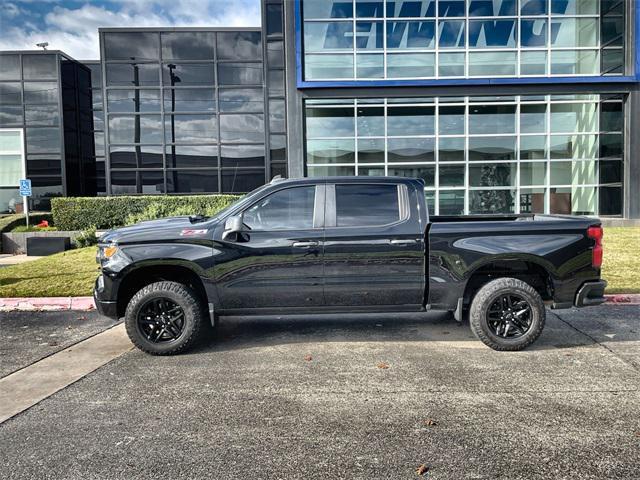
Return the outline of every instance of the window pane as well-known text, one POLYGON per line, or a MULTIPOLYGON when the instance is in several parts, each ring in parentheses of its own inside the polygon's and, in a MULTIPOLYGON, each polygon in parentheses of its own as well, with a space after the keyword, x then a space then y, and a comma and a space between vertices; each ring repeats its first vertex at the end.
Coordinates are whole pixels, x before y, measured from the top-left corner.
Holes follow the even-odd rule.
POLYGON ((120 146, 110 148, 110 166, 115 169, 152 168, 163 168, 162 146, 120 146))
POLYGON ((57 83, 51 82, 24 82, 24 102, 28 104, 58 103, 58 87, 57 83))
POLYGON ((284 70, 270 70, 267 75, 267 84, 269 92, 269 96, 284 96, 285 92, 284 81, 284 70))
POLYGON ((161 144, 163 137, 161 119, 159 115, 111 115, 109 118, 109 139, 111 143, 116 144, 140 143, 161 144))
POLYGON ((339 0, 325 0, 321 1, 313 0, 304 0, 303 5, 303 10, 304 18, 322 19, 331 18, 353 18, 353 4, 351 1, 339 0))
POLYGON ((448 161, 465 161, 465 138, 439 138, 439 162, 448 161))
POLYGON ((20 83, 0 83, 0 106, 11 104, 22 104, 22 98, 21 87, 20 83))
POLYGON ((266 6, 266 23, 265 25, 267 36, 278 36, 283 34, 282 11, 282 5, 268 4, 266 6))
POLYGON ((596 158, 598 155, 598 135, 551 135, 551 159, 565 159, 596 158))
POLYGON ((533 51, 529 52, 521 51, 520 70, 521 75, 547 75, 547 52, 533 51))
POLYGON ((515 133, 516 119, 516 105, 488 105, 486 106, 470 106, 469 119, 469 132, 472 134, 500 134, 515 133))
MULTIPOLYGON (((263 145, 244 145, 240 146, 223 146, 221 152, 222 166, 227 167, 234 167, 261 166, 265 166, 265 150, 263 145)), ((263 178, 261 183, 264 183, 264 169, 262 172, 263 178)), ((238 190, 242 192, 246 190, 238 190)))
POLYGON ((314 55, 306 54, 304 68, 306 80, 337 79, 346 79, 354 77, 354 59, 353 55, 314 55))
POLYGON ((386 17, 406 17, 410 18, 431 17, 435 17, 436 11, 436 0, 397 0, 393 1, 387 1, 386 8, 386 17))
POLYGON ((217 139, 217 127, 215 115, 183 114, 176 114, 174 115, 165 115, 165 141, 168 143, 216 143, 217 139))
POLYGON ((387 76, 391 78, 406 78, 431 77, 435 77, 435 54, 431 53, 387 53, 387 76))
POLYGON ((215 90, 211 89, 164 89, 164 106, 165 112, 216 112, 215 90))
POLYGON ((0 54, 0 80, 20 80, 21 77, 20 72, 20 59, 19 55, 10 54, 0 54))
POLYGON ((307 186, 286 189, 274 193, 261 200, 243 212, 243 222, 252 230, 257 230, 309 229, 313 228, 313 218, 315 191, 315 186, 307 186))
POLYGON ((469 55, 469 76, 496 76, 515 75, 517 70, 516 63, 516 52, 471 52, 469 55))
MULTIPOLYGON (((167 168, 213 168, 218 167, 218 155, 216 146, 192 146, 176 145, 176 146, 166 146, 166 156, 167 168)), ((217 189, 217 181, 216 186, 217 189)))
POLYGON ((264 120, 264 115, 260 114, 240 114, 234 115, 228 114, 220 116, 220 134, 222 142, 233 143, 257 143, 265 141, 264 120))
POLYGON ((215 32, 161 32, 162 56, 164 60, 178 59, 185 60, 214 60, 214 54, 215 32))
POLYGON ((106 80, 108 86, 150 86, 159 85, 159 66, 156 64, 106 64, 106 80))
POLYGON ((551 162, 550 173, 550 185, 576 185, 593 184, 597 183, 598 174, 597 169, 597 161, 593 160, 591 161, 578 161, 556 162, 551 162))
POLYGON ((163 84, 166 86, 187 86, 206 85, 211 86, 215 84, 215 74, 214 64, 210 63, 203 63, 199 64, 167 64, 163 65, 163 84))
POLYGON ((275 68, 284 67, 284 50, 283 41, 280 40, 276 41, 270 40, 267 45, 267 60, 269 68, 275 68))
POLYGON ((469 48, 516 48, 516 20, 469 20, 469 48))
POLYGON ((355 167, 345 166, 310 166, 306 169, 309 177, 327 176, 355 176, 355 167))
POLYGON ((7 105, 3 104, 0 98, 0 126, 20 126, 23 122, 23 109, 21 105, 7 105))
POLYGON ((261 32, 218 32, 217 37, 218 59, 225 60, 261 60, 262 56, 261 48, 261 32))
POLYGON ((471 137, 469 140, 469 161, 516 160, 516 137, 471 137))
POLYGON ((389 107, 387 114, 387 135, 392 136, 425 135, 434 135, 435 123, 435 107, 430 107, 413 106, 411 107, 389 107))
POLYGON ((8 155, 4 154, 0 156, 0 186, 17 186, 21 178, 23 178, 23 164, 22 155, 8 155))
POLYGON ((387 24, 387 49, 433 49, 435 46, 435 21, 398 21, 394 22, 390 21, 387 24))
POLYGON ((532 18, 534 19, 522 19, 520 24, 521 26, 521 45, 523 48, 532 47, 547 47, 547 19, 532 18))
POLYGON ((200 169, 196 171, 177 171, 173 170, 167 171, 167 189, 168 193, 215 193, 219 191, 218 180, 218 170, 206 170, 200 169))
POLYGON ((605 158, 622 158, 624 153, 623 136, 620 134, 604 134, 600 136, 600 157, 605 158))
POLYGON ((119 113, 160 112, 160 90, 148 90, 139 89, 135 90, 107 90, 107 107, 109 112, 114 113, 119 113))
POLYGON ((264 109, 264 94, 262 88, 254 89, 245 88, 243 89, 219 89, 220 112, 245 112, 249 111, 254 112, 262 112, 264 109))
POLYGON ((355 141, 351 139, 341 140, 338 139, 334 140, 309 140, 307 143, 307 164, 355 163, 355 141))
POLYGON ((465 48, 465 21, 440 21, 438 26, 439 32, 438 40, 440 48, 465 48))
POLYGON ((454 187, 459 186, 464 186, 465 182, 465 169, 464 165, 439 165, 439 183, 441 187, 444 186, 454 187))
POLYGON ((465 118, 466 106, 455 106, 441 107, 439 108, 439 133, 442 135, 446 135, 465 134, 465 118))
POLYGON ((545 211, 545 203, 546 189, 542 188, 534 188, 530 189, 520 189, 520 209, 521 213, 532 213, 543 214, 545 211))
POLYGON ((521 185, 546 185, 546 162, 525 163, 523 162, 520 167, 520 179, 521 185))
POLYGON ((400 220, 399 210, 398 189, 397 185, 359 185, 336 185, 336 218, 337 226, 372 226, 389 224, 400 220))
POLYGON ((157 33, 143 32, 106 32, 104 36, 105 60, 154 60, 159 59, 159 41, 157 33))
POLYGON ((505 163, 503 164, 471 164, 469 167, 469 182, 470 186, 515 186, 516 182, 516 163, 505 163))
POLYGON ((341 51, 353 49, 353 24, 350 22, 305 22, 304 27, 304 40, 305 52, 341 51))
POLYGON ((517 13, 516 5, 518 0, 471 0, 469 8, 469 16, 515 16, 517 13))
POLYGON ((600 160, 599 163, 599 183, 604 184, 621 183, 623 178, 623 162, 620 160, 600 160))
POLYGON ((384 41, 383 22, 356 22, 356 49, 361 50, 371 50, 382 49, 384 41))
POLYGON ((249 63, 220 63, 218 66, 218 83, 221 85, 261 85, 263 81, 263 69, 262 64, 257 63, 253 64, 249 63))
POLYGON ((40 153, 59 153, 61 150, 61 146, 60 131, 59 127, 49 127, 45 128, 26 128, 26 136, 27 154, 40 153))
POLYGON ((545 159, 548 157, 547 150, 547 136, 524 136, 520 138, 520 160, 528 160, 545 159))
POLYGON ((584 132, 592 132, 598 130, 598 104, 592 103, 583 103, 579 104, 551 104, 551 131, 559 133, 584 132))
POLYGON ((515 202, 516 192, 513 190, 474 190, 469 192, 469 214, 506 214, 515 212, 515 202))
POLYGON ((439 75, 442 77, 450 77, 465 76, 465 53, 455 53, 445 54, 441 53, 438 55, 439 59, 439 75))
POLYGON ((547 117, 547 104, 534 104, 530 105, 524 104, 520 106, 520 133, 546 133, 547 117))
POLYGON ((269 100, 269 128, 270 132, 278 133, 279 132, 285 132, 285 104, 284 100, 269 100))
POLYGON ((270 135, 270 157, 272 162, 286 162, 287 158, 286 153, 286 135, 270 135))
POLYGON ((364 137, 369 136, 384 136, 384 107, 358 107, 357 114, 358 115, 357 124, 358 136, 364 137))
POLYGON ((306 108, 306 115, 307 136, 310 138, 325 137, 342 137, 355 136, 354 107, 340 107, 338 108, 306 108))
POLYGON ((599 215, 622 215, 622 208, 623 204, 622 195, 623 192, 622 187, 599 187, 599 215))
POLYGON ((54 79, 58 77, 56 64, 57 60, 57 56, 54 54, 41 54, 39 55, 23 55, 23 74, 25 80, 31 80, 54 79))
POLYGON ((398 139, 388 139, 388 163, 395 163, 426 162, 431 162, 435 160, 434 153, 435 139, 431 138, 398 138, 398 139))
POLYGON ((25 114, 26 122, 31 126, 39 125, 48 126, 58 126, 60 122, 60 117, 58 107, 57 105, 25 105, 25 114))
POLYGON ((439 191, 439 215, 460 215, 464 214, 465 198, 465 191, 453 190, 455 191, 439 191))
MULTIPOLYGON (((385 143, 384 139, 359 139, 357 144, 358 146, 358 164, 367 163, 384 163, 385 159, 385 143)), ((383 173, 384 175, 384 167, 382 167, 383 173)))
POLYGON ((384 77, 384 58, 382 54, 356 54, 356 76, 359 78, 366 78, 371 79, 384 77))
POLYGON ((30 176, 61 176, 62 172, 62 162, 59 154, 42 154, 28 155, 27 160, 27 175, 30 176))
POLYGON ((606 132, 622 132, 624 125, 624 107, 622 102, 607 102, 601 104, 601 121, 600 130, 606 132))
POLYGON ((547 13, 547 0, 521 0, 521 15, 543 15, 547 13))
POLYGON ((595 18, 553 18, 552 25, 551 45, 554 47, 566 47, 570 48, 581 47, 594 47, 598 45, 599 20, 595 18))
POLYGON ((585 75, 596 74, 600 72, 599 57, 599 52, 596 50, 580 50, 578 51, 552 51, 551 56, 551 73, 555 75, 585 75))
POLYGON ((593 15, 598 13, 598 6, 599 0, 551 0, 551 15, 593 15))

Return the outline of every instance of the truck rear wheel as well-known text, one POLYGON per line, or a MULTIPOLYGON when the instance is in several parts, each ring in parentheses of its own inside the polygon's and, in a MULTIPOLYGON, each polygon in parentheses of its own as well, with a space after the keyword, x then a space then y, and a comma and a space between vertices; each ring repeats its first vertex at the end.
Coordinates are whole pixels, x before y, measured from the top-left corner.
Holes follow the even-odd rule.
POLYGON ((472 301, 469 316, 471 329, 478 339, 494 350, 503 351, 516 351, 524 349, 539 337, 544 327, 546 315, 544 304, 540 295, 535 289, 525 282, 514 278, 501 278, 489 282, 479 289, 472 301))
POLYGON ((191 347, 199 337, 205 320, 201 300, 194 291, 185 285, 176 282, 165 281, 149 284, 136 293, 127 306, 125 317, 125 323, 128 336, 134 345, 145 352, 155 355, 173 355, 184 351, 191 347))

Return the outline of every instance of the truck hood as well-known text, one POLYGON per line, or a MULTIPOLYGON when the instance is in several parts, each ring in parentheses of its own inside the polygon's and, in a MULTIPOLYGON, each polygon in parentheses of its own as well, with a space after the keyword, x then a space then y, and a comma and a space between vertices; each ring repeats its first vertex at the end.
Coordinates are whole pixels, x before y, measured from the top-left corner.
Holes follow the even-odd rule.
POLYGON ((100 243, 116 243, 121 245, 135 243, 149 243, 161 241, 171 241, 188 240, 211 238, 212 232, 219 221, 215 218, 197 221, 193 221, 187 216, 181 216, 141 222, 137 224, 109 231, 100 238, 100 243))

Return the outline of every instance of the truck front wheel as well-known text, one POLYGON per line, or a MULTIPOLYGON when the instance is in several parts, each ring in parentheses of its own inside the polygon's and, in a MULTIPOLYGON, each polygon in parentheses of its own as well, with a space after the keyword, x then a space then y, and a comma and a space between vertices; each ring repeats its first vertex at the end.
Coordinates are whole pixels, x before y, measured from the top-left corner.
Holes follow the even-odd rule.
POLYGON ((202 330, 204 320, 203 307, 200 299, 194 291, 185 285, 175 282, 164 281, 149 284, 136 293, 128 304, 125 315, 125 323, 128 336, 134 345, 145 352, 155 355, 170 355, 179 353, 189 348, 194 344, 202 330))
POLYGON ((470 326, 476 337, 492 349, 500 351, 516 351, 524 349, 538 338, 544 327, 546 314, 544 304, 538 292, 528 284, 515 278, 501 278, 489 282, 479 289, 472 301, 470 311, 470 326))

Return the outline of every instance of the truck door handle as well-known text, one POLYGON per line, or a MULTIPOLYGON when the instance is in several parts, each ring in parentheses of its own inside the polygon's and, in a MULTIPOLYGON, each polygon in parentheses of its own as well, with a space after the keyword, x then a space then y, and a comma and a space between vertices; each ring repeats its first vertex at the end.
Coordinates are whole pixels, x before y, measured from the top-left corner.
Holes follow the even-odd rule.
POLYGON ((309 248, 316 247, 320 244, 319 243, 315 241, 309 241, 305 242, 295 242, 291 245, 295 248, 309 248))
POLYGON ((393 245, 410 245, 415 244, 418 242, 416 240, 412 239, 395 239, 390 241, 390 243, 393 245))

